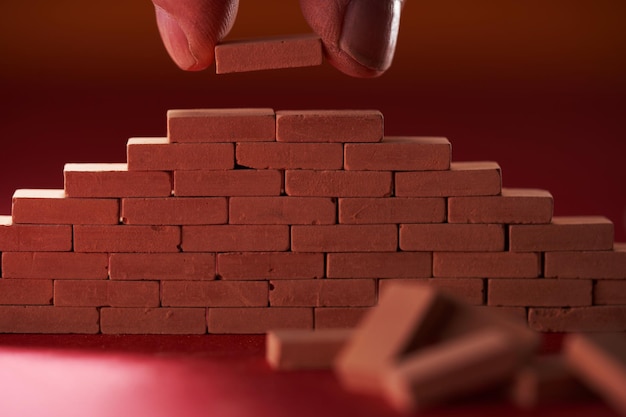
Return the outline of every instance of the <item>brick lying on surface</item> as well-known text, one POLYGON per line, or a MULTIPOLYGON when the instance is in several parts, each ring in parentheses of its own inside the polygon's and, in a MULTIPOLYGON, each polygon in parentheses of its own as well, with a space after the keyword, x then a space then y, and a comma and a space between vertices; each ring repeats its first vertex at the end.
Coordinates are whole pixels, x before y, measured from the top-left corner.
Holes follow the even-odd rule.
POLYGON ((302 169, 325 170, 338 170, 343 168, 343 145, 339 143, 299 143, 269 142, 267 143, 238 143, 236 147, 236 159, 238 165, 256 169, 302 169))
POLYGON ((481 306, 471 306, 475 309, 479 311, 494 313, 499 316, 507 318, 512 320, 525 326, 529 325, 528 324, 528 315, 525 307, 496 306, 490 306, 485 305, 481 306))
POLYGON ((102 334, 206 334, 205 308, 129 308, 103 307, 100 311, 100 326, 102 334))
POLYGON ((224 196, 228 197, 237 196, 277 196, 281 194, 283 180, 282 173, 276 170, 240 170, 218 171, 174 171, 174 194, 179 197, 203 197, 224 196))
POLYGON ((198 197, 186 198, 168 197, 166 198, 123 198, 121 204, 121 216, 123 224, 138 225, 171 225, 208 224, 225 224, 228 220, 228 203, 225 197, 210 197, 206 198, 198 197))
POLYGON ((289 249, 289 225, 218 225, 216 226, 183 226, 182 235, 182 249, 186 252, 203 252, 262 251, 285 251, 289 249))
POLYGON ((541 273, 541 257, 536 253, 523 253, 501 252, 484 253, 478 252, 435 252, 433 255, 433 276, 438 277, 452 277, 505 278, 532 278, 539 277, 541 273))
POLYGON ((117 224, 119 220, 119 203, 117 199, 100 199, 66 198, 64 189, 21 189, 14 192, 12 203, 12 215, 13 223, 62 224, 117 224))
POLYGON ((231 109, 206 109, 168 110, 167 115, 168 138, 171 143, 216 142, 275 141, 275 114, 272 108, 233 108, 231 109))
POLYGON ((379 288, 379 294, 383 294, 389 286, 395 285, 398 283, 409 285, 415 285, 430 286, 439 290, 446 294, 471 305, 480 305, 484 304, 485 285, 482 279, 474 278, 417 278, 411 279, 380 279, 378 284, 379 288))
POLYGON ((393 252, 397 250, 397 227, 393 225, 323 225, 319 226, 291 226, 291 249, 296 252, 393 252))
POLYGON ((344 146, 345 170, 397 171, 425 171, 446 170, 450 168, 451 150, 451 145, 447 138, 439 137, 386 137, 379 143, 361 143, 355 144, 349 143, 344 146))
POLYGON ((268 332, 266 339, 266 360, 273 369, 282 370, 317 369, 330 369, 339 351, 349 339, 352 334, 352 330, 346 329, 330 329, 320 330, 292 329, 290 330, 277 330, 268 332))
POLYGON ((336 219, 336 204, 331 198, 299 197, 283 197, 230 197, 229 202, 229 224, 263 224, 267 225, 278 224, 334 224, 336 219))
POLYGON ((529 326, 537 331, 546 332, 622 332, 626 331, 626 305, 618 306, 598 306, 563 308, 530 308, 528 318, 529 326))
POLYGON ((591 278, 614 279, 626 279, 626 243, 615 243, 612 251, 579 251, 557 252, 549 252, 545 254, 545 271, 544 275, 547 277, 570 278, 591 278))
POLYGON ((54 283, 54 306, 97 307, 159 307, 159 282, 144 282, 97 280, 56 280, 54 283))
POLYGON ((363 253, 353 252, 351 253, 329 253, 327 256, 327 277, 332 278, 401 278, 432 277, 432 254, 425 252, 375 252, 363 253))
POLYGON ((266 307, 268 303, 268 281, 212 281, 208 282, 190 281, 162 281, 161 286, 161 302, 163 306, 176 307, 266 307))
POLYGON ((356 327, 363 317, 370 309, 369 307, 317 307, 314 309, 315 321, 315 328, 318 329, 345 328, 352 328, 356 327))
POLYGON ((312 34, 303 34, 284 37, 278 37, 224 41, 215 46, 216 73, 221 74, 274 69, 304 67, 322 65, 322 45, 319 36, 312 34))
POLYGON ((511 251, 529 251, 533 252, 548 251, 610 250, 613 246, 614 227, 612 222, 605 217, 597 216, 580 216, 578 217, 553 217, 552 223, 544 225, 512 225, 509 229, 509 247, 511 251))
POLYGON ((413 251, 441 251, 484 252, 503 251, 505 247, 505 233, 503 225, 491 224, 453 224, 446 223, 442 224, 401 224, 399 231, 399 245, 402 250, 413 251))
POLYGON ((89 334, 96 334, 99 330, 99 315, 97 309, 92 307, 70 307, 36 306, 0 306, 0 333, 42 333, 49 334, 53 333, 64 334, 72 333, 89 334))
POLYGON ((559 307, 584 306, 592 306, 592 280, 552 279, 489 279, 488 284, 488 296, 487 301, 488 305, 505 306, 559 307))
POLYGON ((104 253, 46 252, 3 252, 2 257, 2 278, 51 279, 106 279, 108 275, 108 255, 104 253))
POLYGON ((153 253, 149 254, 143 253, 111 253, 109 263, 109 275, 112 280, 213 280, 215 276, 215 253, 153 253))
POLYGON ((300 170, 286 170, 285 175, 285 190, 287 195, 294 196, 325 197, 389 197, 392 192, 392 176, 390 172, 363 171, 322 171, 300 170))
POLYGON ((372 279, 314 279, 312 280, 277 280, 270 283, 269 301, 271 306, 282 307, 363 307, 376 305, 376 282, 372 279))
POLYGON ((601 279, 594 282, 593 299, 593 305, 626 305, 626 280, 609 280, 601 279))
POLYGON ((399 197, 437 197, 460 196, 490 196, 499 195, 501 191, 501 168, 496 162, 451 162, 449 170, 437 171, 399 172, 395 173, 395 195, 399 197))
POLYGON ((156 226, 122 225, 105 226, 91 225, 76 225, 74 229, 74 251, 79 252, 178 252, 181 239, 181 231, 179 226, 156 226))
POLYGON ((265 252, 240 252, 238 253, 218 253, 217 258, 217 273, 223 280, 276 279, 309 279, 320 278, 324 276, 324 253, 265 252))
POLYGON ((503 188, 501 196, 467 197, 451 197, 448 201, 448 222, 453 223, 496 223, 519 224, 541 224, 550 223, 553 212, 553 199, 551 194, 545 190, 503 188))
POLYGON ((313 312, 311 308, 251 307, 246 308, 208 308, 207 314, 208 332, 216 334, 251 334, 266 333, 267 331, 281 329, 313 329, 313 312))
POLYGON ((69 225, 35 225, 13 224, 11 216, 0 216, 0 252, 21 251, 70 251, 72 248, 72 227, 69 225))
POLYGON ((52 280, 20 279, 0 279, 0 305, 48 305, 52 304, 53 294, 52 280))
POLYGON ((230 143, 170 143, 168 138, 130 138, 127 143, 127 158, 129 171, 171 171, 180 169, 191 170, 220 170, 233 169, 235 165, 235 155, 234 144, 230 143))
POLYGON ((172 180, 170 172, 150 171, 129 171, 126 163, 104 163, 82 164, 71 163, 64 166, 64 188, 67 197, 105 198, 110 197, 159 197, 170 196, 172 191, 172 180))
POLYGON ((339 198, 339 223, 348 224, 373 224, 402 223, 439 223, 445 221, 446 213, 445 199, 441 198, 399 198, 392 197, 388 198, 339 198))
POLYGON ((584 380, 586 385, 605 399, 619 414, 626 415, 626 336, 622 334, 579 334, 566 336, 563 349, 568 364, 574 373, 584 380))
POLYGON ((376 110, 285 110, 276 112, 276 140, 280 142, 337 142, 341 143, 352 142, 380 142, 383 138, 383 114, 376 110))

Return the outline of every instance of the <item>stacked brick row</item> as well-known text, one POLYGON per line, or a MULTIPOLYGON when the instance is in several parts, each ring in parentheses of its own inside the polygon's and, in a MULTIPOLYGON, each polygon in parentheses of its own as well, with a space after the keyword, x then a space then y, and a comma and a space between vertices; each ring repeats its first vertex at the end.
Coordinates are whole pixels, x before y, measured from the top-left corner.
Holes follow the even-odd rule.
POLYGON ((353 326, 391 280, 410 280, 440 287, 474 305, 518 315, 540 331, 626 330, 626 244, 614 244, 613 224, 604 217, 553 217, 553 199, 548 191, 502 188, 501 170, 496 162, 451 162, 451 145, 447 139, 435 137, 384 137, 380 111, 275 111, 267 109, 172 110, 168 113, 168 138, 135 138, 128 140, 126 164, 66 164, 64 190, 19 190, 14 194, 12 215, 0 217, 0 251, 2 255, 0 286, 0 332, 41 333, 160 333, 164 334, 257 333, 280 327, 322 328, 353 326))

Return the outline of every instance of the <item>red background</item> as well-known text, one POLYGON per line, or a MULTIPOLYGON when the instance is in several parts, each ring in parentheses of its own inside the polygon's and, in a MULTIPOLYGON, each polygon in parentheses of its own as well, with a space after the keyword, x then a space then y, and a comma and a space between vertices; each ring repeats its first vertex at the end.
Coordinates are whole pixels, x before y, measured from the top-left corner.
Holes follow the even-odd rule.
MULTIPOLYGON (((327 66, 311 68, 216 76, 213 68, 199 73, 186 73, 176 68, 162 48, 150 1, 23 0, 19 2, 5 2, 0 19, 0 106, 0 214, 10 214, 11 193, 17 188, 62 188, 62 167, 65 162, 124 162, 126 140, 133 136, 164 136, 166 110, 171 108, 263 106, 277 109, 318 108, 375 108, 385 113, 387 134, 448 136, 453 145, 453 160, 495 160, 502 165, 504 186, 543 188, 554 194, 556 215, 605 215, 615 223, 616 241, 626 241, 626 172, 624 168, 626 96, 626 3, 621 0, 544 0, 407 1, 394 66, 382 77, 372 80, 352 79, 327 66)), ((302 17, 296 0, 243 1, 231 38, 310 32, 302 17)))

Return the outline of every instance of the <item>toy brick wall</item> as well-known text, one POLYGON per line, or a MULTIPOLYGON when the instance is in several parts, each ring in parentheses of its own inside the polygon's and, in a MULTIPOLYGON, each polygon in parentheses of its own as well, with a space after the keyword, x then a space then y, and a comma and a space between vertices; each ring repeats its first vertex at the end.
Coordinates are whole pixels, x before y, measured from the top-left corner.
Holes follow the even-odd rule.
POLYGON ((383 137, 383 116, 377 111, 274 111, 270 109, 217 109, 213 110, 177 110, 168 112, 168 138, 137 138, 127 141, 128 164, 66 164, 64 190, 19 190, 14 194, 12 215, 0 217, 0 251, 2 255, 0 286, 0 332, 41 333, 160 333, 164 334, 257 333, 280 327, 324 328, 354 325, 390 280, 410 280, 440 287, 471 304, 519 316, 539 331, 626 331, 626 243, 614 244, 613 224, 604 217, 553 217, 553 199, 548 191, 502 188, 501 169, 496 162, 451 162, 451 145, 447 139, 428 137, 383 137))

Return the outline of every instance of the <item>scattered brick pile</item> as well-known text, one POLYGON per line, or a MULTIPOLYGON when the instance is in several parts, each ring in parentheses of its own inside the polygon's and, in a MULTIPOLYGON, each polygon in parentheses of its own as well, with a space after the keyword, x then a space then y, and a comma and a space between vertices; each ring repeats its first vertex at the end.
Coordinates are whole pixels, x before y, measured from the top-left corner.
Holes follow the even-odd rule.
POLYGON ((222 109, 214 110, 176 110, 168 112, 168 138, 130 138, 127 164, 66 164, 64 190, 18 190, 14 195, 12 216, 0 217, 0 248, 2 263, 0 286, 0 332, 71 333, 261 333, 277 327, 323 328, 353 326, 391 280, 408 279, 437 286, 467 302, 527 318, 531 328, 543 331, 626 331, 626 244, 613 244, 613 224, 604 217, 553 217, 553 199, 547 191, 501 188, 501 169, 495 162, 451 162, 451 147, 447 138, 383 137, 383 117, 378 111, 276 111, 269 109, 222 109))

